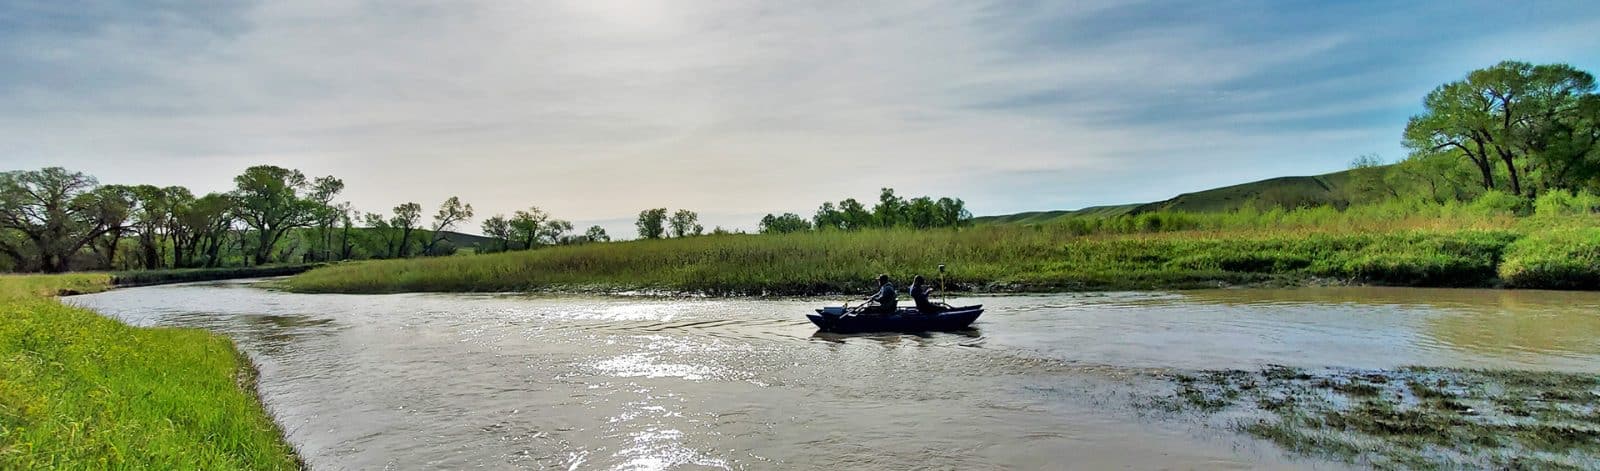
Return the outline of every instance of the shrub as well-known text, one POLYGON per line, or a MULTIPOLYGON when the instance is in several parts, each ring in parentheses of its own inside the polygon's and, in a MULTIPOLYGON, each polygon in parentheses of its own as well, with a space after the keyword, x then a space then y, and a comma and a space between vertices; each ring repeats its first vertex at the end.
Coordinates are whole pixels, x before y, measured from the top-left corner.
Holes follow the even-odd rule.
POLYGON ((1510 287, 1554 289, 1600 289, 1600 228, 1558 228, 1538 231, 1513 243, 1507 248, 1504 261, 1498 269, 1499 275, 1510 287))

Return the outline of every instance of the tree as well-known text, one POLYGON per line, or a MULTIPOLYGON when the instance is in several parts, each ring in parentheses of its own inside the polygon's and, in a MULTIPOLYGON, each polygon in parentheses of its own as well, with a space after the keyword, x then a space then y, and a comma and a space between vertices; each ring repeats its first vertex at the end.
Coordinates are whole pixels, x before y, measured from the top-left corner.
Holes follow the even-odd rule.
POLYGON ((95 190, 102 207, 111 212, 103 216, 109 221, 113 221, 102 235, 89 243, 89 248, 100 256, 102 265, 105 269, 116 269, 116 257, 123 235, 128 229, 126 222, 130 215, 131 211, 138 203, 131 187, 120 185, 104 185, 95 190))
POLYGON ((15 171, 0 173, 0 232, 10 233, 0 237, 0 251, 12 259, 14 266, 27 270, 40 270, 48 272, 62 272, 70 269, 71 257, 91 242, 113 228, 120 226, 127 213, 126 202, 110 194, 96 191, 98 182, 91 176, 57 167, 50 167, 35 171, 15 171))
MULTIPOLYGON (((1563 140, 1564 123, 1580 122, 1585 102, 1595 89, 1594 76, 1565 64, 1535 65, 1514 61, 1505 61, 1490 67, 1470 72, 1464 80, 1443 84, 1424 98, 1425 113, 1410 118, 1405 133, 1405 143, 1415 154, 1450 152, 1465 158, 1477 169, 1484 188, 1493 190, 1497 164, 1502 171, 1511 194, 1520 196, 1534 193, 1533 188, 1524 189, 1526 177, 1535 172, 1546 172, 1574 158, 1571 150, 1554 144, 1563 140), (1565 152, 1550 152, 1559 148, 1565 152)), ((1552 185, 1569 186, 1572 182, 1558 181, 1552 185)))
POLYGON ((874 226, 874 218, 872 213, 867 211, 863 204, 853 198, 848 198, 841 201, 839 205, 839 210, 843 219, 843 229, 848 230, 859 230, 874 226))
POLYGON ((163 188, 150 185, 140 185, 130 188, 137 202, 136 208, 132 213, 132 228, 138 236, 140 263, 144 269, 162 269, 165 265, 163 236, 172 234, 168 229, 173 225, 172 220, 179 205, 185 204, 193 198, 187 189, 180 187, 163 188))
POLYGON ((953 227, 957 228, 969 225, 973 216, 965 207, 964 201, 959 198, 942 197, 937 200, 936 205, 938 209, 939 221, 939 226, 944 227, 953 227))
POLYGON ((667 218, 667 208, 656 208, 641 211, 636 222, 639 236, 642 239, 658 239, 663 237, 666 233, 664 225, 667 218))
POLYGON ((906 204, 904 200, 896 196, 892 188, 881 188, 879 202, 873 209, 873 216, 879 227, 888 228, 897 226, 905 222, 905 210, 906 204))
POLYGON ((264 165, 247 168, 245 172, 234 179, 236 187, 232 195, 236 201, 236 216, 249 228, 255 231, 257 244, 254 250, 254 262, 259 265, 270 262, 273 247, 289 229, 306 226, 312 222, 311 204, 300 194, 307 186, 307 179, 300 171, 264 165))
POLYGON ((221 260, 221 250, 226 240, 226 235, 233 222, 233 200, 226 195, 215 193, 211 193, 177 206, 173 218, 176 228, 177 239, 174 264, 181 267, 201 266, 210 267, 220 266, 221 260))
POLYGON ((438 242, 445 238, 445 233, 458 223, 469 220, 474 216, 472 205, 461 203, 458 197, 452 196, 443 203, 433 219, 432 229, 432 236, 422 251, 426 254, 432 254, 438 242))
POLYGON ((910 199, 902 208, 902 222, 916 229, 926 229, 943 226, 941 214, 937 205, 932 198, 925 196, 910 199))
POLYGON ((566 238, 567 233, 573 229, 573 225, 569 221, 557 219, 550 219, 542 225, 539 231, 539 240, 554 244, 560 244, 565 241, 569 242, 566 238))
POLYGON ((673 214, 668 223, 671 229, 672 237, 683 237, 691 235, 701 235, 703 232, 703 228, 698 222, 698 215, 693 211, 684 209, 680 209, 673 214))
POLYGON ((362 216, 359 212, 352 209, 350 204, 347 202, 340 206, 340 222, 342 227, 341 234, 341 251, 340 260, 347 260, 351 258, 354 247, 351 240, 353 221, 357 220, 362 216))
POLYGON ((391 219, 386 218, 380 213, 365 213, 364 218, 364 224, 374 233, 379 236, 377 242, 382 243, 378 250, 368 250, 380 257, 393 257, 398 253, 395 227, 391 223, 391 219))
POLYGON ((344 181, 331 176, 325 176, 314 180, 311 184, 308 198, 317 235, 318 259, 325 261, 331 259, 332 227, 343 218, 350 209, 348 203, 341 205, 336 205, 332 202, 345 187, 344 181))
POLYGON ((524 211, 516 211, 509 223, 513 238, 521 242, 523 249, 531 249, 537 246, 541 237, 541 231, 545 226, 546 221, 550 219, 549 214, 536 206, 524 211))
POLYGON ((795 213, 785 213, 779 216, 769 214, 763 217, 759 224, 759 232, 763 234, 768 234, 775 233, 779 234, 799 232, 803 232, 811 230, 811 223, 795 213))
POLYGON ((839 229, 841 230, 846 228, 846 221, 843 213, 836 209, 832 202, 824 202, 818 209, 813 217, 813 224, 817 230, 832 229, 839 229))
POLYGON ((497 215, 488 218, 481 223, 481 228, 485 235, 497 240, 500 244, 499 251, 505 251, 509 250, 509 245, 512 234, 511 226, 508 219, 502 215, 497 215))
POLYGON ((588 228, 584 236, 589 242, 609 242, 610 238, 605 229, 597 225, 595 225, 588 228))
POLYGON ((398 252, 392 256, 403 258, 410 258, 410 235, 416 228, 421 216, 421 205, 412 201, 393 208, 394 216, 389 223, 391 227, 399 228, 401 236, 399 240, 398 252))

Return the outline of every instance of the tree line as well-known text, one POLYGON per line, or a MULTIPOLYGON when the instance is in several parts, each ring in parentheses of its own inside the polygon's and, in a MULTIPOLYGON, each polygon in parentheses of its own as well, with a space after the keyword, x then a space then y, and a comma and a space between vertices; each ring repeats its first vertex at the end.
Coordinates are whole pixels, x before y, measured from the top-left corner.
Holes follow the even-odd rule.
POLYGON ((855 198, 848 198, 837 203, 824 202, 809 220, 793 213, 784 213, 780 215, 768 214, 759 221, 760 233, 788 233, 818 230, 833 230, 852 231, 875 228, 905 228, 922 229, 963 227, 970 224, 973 215, 965 208, 965 202, 958 198, 942 197, 936 200, 928 196, 915 197, 908 200, 897 196, 892 188, 881 188, 878 203, 869 209, 855 198))
MULTIPOLYGON (((445 200, 427 221, 421 205, 411 201, 394 207, 391 214, 356 211, 349 202, 336 202, 346 184, 334 176, 309 178, 299 170, 266 165, 250 167, 234 178, 233 190, 199 196, 181 186, 102 185, 92 176, 58 167, 0 172, 0 270, 59 272, 75 269, 136 269, 195 268, 295 262, 447 255, 459 249, 451 239, 453 230, 475 218, 473 207, 454 196, 445 200)), ((572 223, 556 219, 535 207, 509 217, 495 216, 483 222, 484 232, 500 243, 478 248, 489 251, 535 248, 544 245, 610 240, 598 225, 581 235, 571 235, 572 223)))

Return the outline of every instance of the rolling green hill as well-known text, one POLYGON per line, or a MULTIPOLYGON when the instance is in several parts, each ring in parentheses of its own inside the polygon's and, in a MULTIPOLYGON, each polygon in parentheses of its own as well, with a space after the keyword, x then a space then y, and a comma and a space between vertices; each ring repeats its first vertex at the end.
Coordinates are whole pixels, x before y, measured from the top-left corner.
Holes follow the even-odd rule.
POLYGON ((1341 171, 1322 175, 1281 177, 1178 195, 1169 199, 1150 203, 1097 206, 1073 210, 1039 211, 973 218, 975 224, 1039 224, 1067 217, 1128 215, 1159 211, 1199 212, 1219 212, 1235 210, 1250 204, 1291 208, 1328 204, 1343 206, 1349 202, 1343 196, 1351 178, 1351 171, 1341 171))

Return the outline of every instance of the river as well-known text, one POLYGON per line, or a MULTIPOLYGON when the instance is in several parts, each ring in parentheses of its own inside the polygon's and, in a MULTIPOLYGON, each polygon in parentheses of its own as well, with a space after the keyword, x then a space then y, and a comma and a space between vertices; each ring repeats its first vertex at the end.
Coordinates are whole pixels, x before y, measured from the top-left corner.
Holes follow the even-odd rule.
POLYGON ((1148 371, 1258 367, 1269 364, 1312 367, 1388 368, 1409 365, 1600 372, 1600 293, 1392 288, 1332 288, 1219 290, 1172 293, 1100 293, 952 298, 954 304, 983 303, 989 309, 970 332, 940 334, 843 336, 819 334, 802 314, 839 299, 749 299, 423 294, 377 295, 301 295, 262 289, 247 281, 144 287, 66 298, 134 325, 199 327, 229 335, 260 365, 262 399, 307 462, 315 469, 424 468, 639 469, 1147 469, 1342 468, 1337 464, 1289 457, 1271 445, 1223 429, 1142 415, 1128 393, 1148 371))

